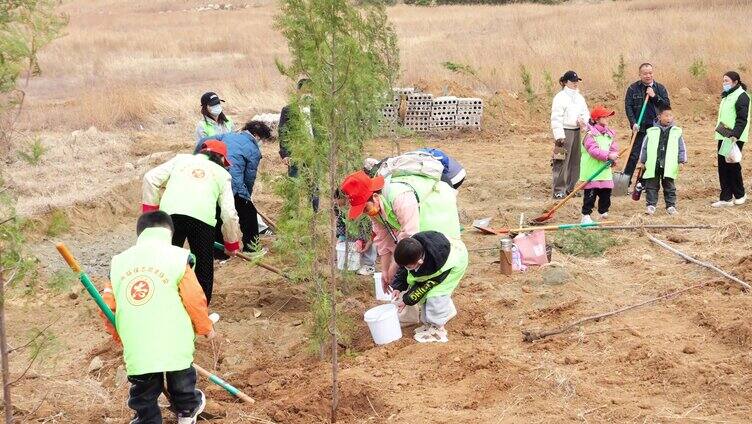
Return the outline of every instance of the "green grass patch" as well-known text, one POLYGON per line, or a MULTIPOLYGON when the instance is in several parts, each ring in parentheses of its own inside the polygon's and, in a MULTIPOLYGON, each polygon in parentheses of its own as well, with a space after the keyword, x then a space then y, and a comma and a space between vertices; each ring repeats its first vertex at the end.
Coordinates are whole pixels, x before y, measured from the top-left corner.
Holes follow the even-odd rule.
POLYGON ((47 284, 50 289, 56 292, 61 293, 69 290, 72 285, 77 281, 77 277, 75 273, 71 270, 66 268, 67 269, 60 269, 54 272, 50 277, 47 284))
POLYGON ((576 256, 587 257, 596 257, 603 256, 607 249, 619 244, 607 231, 579 230, 572 231, 564 231, 557 235, 554 241, 554 246, 563 253, 576 256))
POLYGON ((51 237, 55 237, 66 232, 70 230, 70 222, 67 216, 62 210, 56 210, 51 214, 49 223, 46 231, 46 235, 51 237))

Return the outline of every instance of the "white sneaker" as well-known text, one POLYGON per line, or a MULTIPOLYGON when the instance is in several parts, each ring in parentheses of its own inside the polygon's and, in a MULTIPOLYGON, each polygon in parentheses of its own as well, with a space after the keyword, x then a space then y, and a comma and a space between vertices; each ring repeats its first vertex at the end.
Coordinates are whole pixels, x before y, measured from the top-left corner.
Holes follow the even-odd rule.
POLYGON ((733 200, 733 204, 736 205, 743 205, 746 201, 747 197, 746 195, 741 198, 733 200))
POLYGON ((656 207, 652 205, 648 205, 646 209, 646 214, 649 215, 654 215, 654 214, 656 211, 656 207))
POLYGON ((431 327, 431 326, 427 324, 423 324, 414 329, 414 334, 418 334, 429 330, 431 327))
POLYGON ((370 265, 363 265, 357 272, 358 275, 364 275, 362 276, 369 275, 373 275, 375 272, 375 267, 370 265))
POLYGON ((589 224, 593 223, 593 221, 590 215, 583 215, 581 219, 581 224, 589 224))
POLYGON ((196 409, 192 413, 184 411, 178 412, 177 416, 177 420, 178 424, 196 424, 198 416, 204 411, 206 404, 206 399, 204 393, 200 390, 197 389, 201 396, 200 403, 196 409))
POLYGON ((720 200, 711 204, 711 207, 718 208, 735 206, 733 201, 724 201, 720 200))
POLYGON ((667 213, 670 215, 678 215, 678 210, 673 206, 667 208, 667 213))
POLYGON ((448 342, 448 334, 447 330, 443 326, 439 327, 432 325, 425 331, 421 332, 414 335, 415 340, 420 343, 432 343, 436 342, 440 343, 444 343, 448 342))
POLYGON ((604 213, 600 215, 601 219, 605 219, 604 220, 608 218, 609 214, 607 211, 606 213, 604 213))

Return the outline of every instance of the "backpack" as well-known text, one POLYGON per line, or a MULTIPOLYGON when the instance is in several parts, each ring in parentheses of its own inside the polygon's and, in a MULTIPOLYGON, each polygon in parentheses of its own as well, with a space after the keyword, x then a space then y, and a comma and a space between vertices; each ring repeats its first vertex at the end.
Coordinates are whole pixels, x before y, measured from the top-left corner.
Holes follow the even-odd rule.
POLYGON ((436 180, 441 180, 444 170, 444 166, 441 161, 429 153, 424 151, 413 151, 394 157, 384 159, 376 164, 371 171, 371 175, 392 176, 416 175, 423 176, 436 180))

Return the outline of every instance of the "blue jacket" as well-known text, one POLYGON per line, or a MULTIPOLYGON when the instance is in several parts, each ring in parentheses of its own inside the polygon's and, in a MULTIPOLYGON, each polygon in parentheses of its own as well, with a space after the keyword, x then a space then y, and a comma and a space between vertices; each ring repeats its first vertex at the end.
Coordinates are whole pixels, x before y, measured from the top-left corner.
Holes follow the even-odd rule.
POLYGON ((224 142, 227 147, 228 159, 231 165, 228 170, 232 178, 232 186, 233 194, 247 200, 251 200, 254 185, 262 155, 257 142, 253 136, 246 131, 221 134, 204 138, 199 141, 195 148, 195 152, 200 151, 203 142, 210 139, 215 139, 224 142))

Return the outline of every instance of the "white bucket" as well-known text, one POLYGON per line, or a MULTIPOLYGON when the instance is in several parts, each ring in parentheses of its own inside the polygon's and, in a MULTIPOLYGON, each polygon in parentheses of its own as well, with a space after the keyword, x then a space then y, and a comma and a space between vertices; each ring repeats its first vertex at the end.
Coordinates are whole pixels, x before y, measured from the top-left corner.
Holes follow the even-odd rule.
MULTIPOLYGON (((360 267, 360 253, 356 249, 355 243, 349 243, 347 263, 347 270, 352 271, 358 270, 360 267)), ((339 270, 343 270, 345 267, 345 254, 347 243, 345 242, 338 242, 336 247, 337 255, 337 266, 339 270)))
POLYGON ((402 333, 397 312, 397 308, 395 304, 390 303, 374 307, 365 312, 364 319, 368 326, 374 341, 377 345, 384 345, 400 339, 402 337, 402 333))
POLYGON ((373 274, 374 280, 374 284, 375 296, 377 301, 382 301, 389 302, 392 300, 390 294, 384 292, 383 289, 381 280, 382 278, 382 273, 378 272, 373 274))

